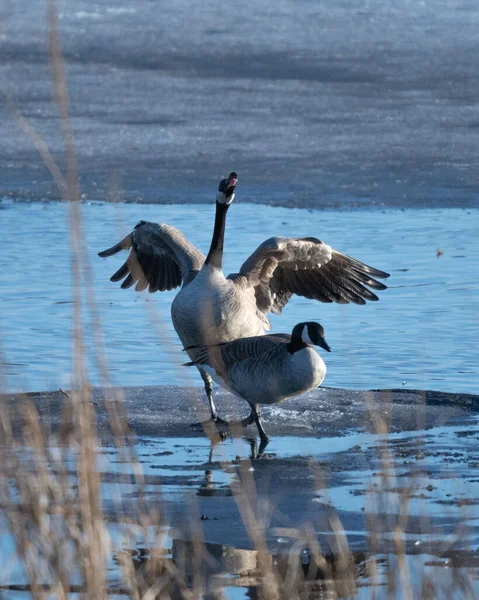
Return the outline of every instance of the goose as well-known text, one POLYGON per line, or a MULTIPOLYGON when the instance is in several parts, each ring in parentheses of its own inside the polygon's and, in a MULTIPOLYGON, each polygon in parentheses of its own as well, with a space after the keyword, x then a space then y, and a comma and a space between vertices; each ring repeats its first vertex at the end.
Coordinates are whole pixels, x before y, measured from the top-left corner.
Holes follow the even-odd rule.
MULTIPOLYGON (((195 360, 198 347, 232 341, 240 338, 264 335, 271 327, 267 316, 269 312, 280 314, 293 294, 327 303, 351 303, 362 304, 379 299, 373 291, 383 290, 387 287, 375 278, 388 278, 389 274, 358 261, 336 250, 314 237, 297 238, 271 237, 261 244, 242 265, 239 272, 225 276, 222 269, 223 247, 227 212, 234 199, 238 176, 232 171, 228 177, 220 181, 216 197, 216 208, 213 235, 207 258, 177 229, 167 224, 140 221, 129 235, 110 248, 99 253, 99 257, 109 257, 124 250, 130 251, 127 260, 109 279, 113 282, 122 281, 121 288, 135 287, 138 292, 147 289, 151 293, 182 287, 171 305, 171 316, 174 327, 191 361, 195 360)), ((198 366, 210 407, 211 419, 217 423, 227 423, 218 416, 213 399, 212 378, 202 367, 198 366)), ((244 426, 254 422, 254 414, 243 421, 244 426)))
POLYGON ((257 426, 263 447, 269 440, 261 422, 258 404, 274 404, 286 399, 303 394, 319 386, 324 379, 326 372, 325 363, 312 345, 320 346, 330 353, 331 349, 325 340, 323 327, 317 322, 301 322, 294 327, 291 334, 273 334, 244 338, 200 349, 197 358, 184 366, 197 366, 207 372, 215 382, 250 404, 254 420, 257 426))

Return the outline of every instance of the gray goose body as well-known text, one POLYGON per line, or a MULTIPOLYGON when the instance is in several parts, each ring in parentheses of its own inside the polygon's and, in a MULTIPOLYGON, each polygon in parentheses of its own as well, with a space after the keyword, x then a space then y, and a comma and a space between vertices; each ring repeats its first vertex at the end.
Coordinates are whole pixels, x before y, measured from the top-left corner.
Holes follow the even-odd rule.
POLYGON ((291 335, 283 334, 244 338, 214 346, 198 349, 197 360, 186 364, 200 366, 220 385, 249 403, 263 442, 268 440, 261 423, 258 410, 260 404, 274 404, 305 393, 319 386, 326 376, 326 365, 312 344, 319 345, 329 352, 330 349, 324 338, 323 327, 314 321, 296 325, 291 335))
MULTIPOLYGON (((383 290, 387 287, 374 278, 387 278, 388 274, 340 253, 316 238, 270 238, 260 245, 241 267, 239 272, 225 277, 222 268, 223 243, 227 210, 234 198, 237 175, 232 172, 229 177, 221 181, 216 198, 215 225, 210 250, 206 258, 178 229, 165 224, 141 221, 128 236, 112 247, 98 254, 105 258, 124 250, 130 250, 127 260, 110 279, 115 282, 123 280, 121 287, 128 288, 134 285, 137 292, 147 289, 150 293, 182 287, 172 303, 171 314, 174 328, 192 360, 197 356, 197 347, 231 341, 243 337, 260 336, 270 329, 267 313, 280 313, 293 294, 325 302, 365 304, 367 300, 375 301, 379 299, 372 290, 383 290)), ((213 419, 218 420, 212 396, 211 378, 199 367, 204 381, 213 419)))
POLYGON ((201 367, 220 385, 252 404, 274 404, 302 394, 319 386, 326 375, 326 365, 320 356, 312 346, 307 345, 293 354, 288 351, 288 344, 291 340, 291 336, 278 337, 273 335, 263 335, 265 336, 244 338, 219 346, 217 352, 211 349, 207 354, 199 354, 194 364, 201 367))

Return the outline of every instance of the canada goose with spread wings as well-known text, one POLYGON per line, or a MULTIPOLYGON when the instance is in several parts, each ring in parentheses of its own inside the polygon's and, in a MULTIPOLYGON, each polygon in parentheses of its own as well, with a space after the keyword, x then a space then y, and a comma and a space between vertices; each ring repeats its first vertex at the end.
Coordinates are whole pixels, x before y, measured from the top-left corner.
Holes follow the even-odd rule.
MULTIPOLYGON (((239 338, 263 335, 270 327, 267 313, 280 313, 293 294, 324 302, 364 304, 379 299, 374 292, 386 289, 386 285, 376 280, 389 277, 388 273, 369 266, 334 249, 315 237, 297 238, 272 237, 261 244, 245 262, 237 273, 225 276, 222 269, 223 247, 227 212, 235 196, 237 174, 233 172, 220 182, 216 198, 216 212, 211 246, 206 257, 177 229, 165 224, 141 221, 130 234, 111 248, 99 253, 100 257, 108 257, 124 250, 130 250, 127 260, 111 278, 114 282, 122 280, 121 288, 128 288, 134 285, 137 291, 148 289, 151 293, 181 287, 172 304, 171 313, 174 327, 191 360, 196 360, 197 347, 235 340, 239 338)), ((204 383, 213 421, 220 422, 213 400, 211 377, 198 365, 204 383)))

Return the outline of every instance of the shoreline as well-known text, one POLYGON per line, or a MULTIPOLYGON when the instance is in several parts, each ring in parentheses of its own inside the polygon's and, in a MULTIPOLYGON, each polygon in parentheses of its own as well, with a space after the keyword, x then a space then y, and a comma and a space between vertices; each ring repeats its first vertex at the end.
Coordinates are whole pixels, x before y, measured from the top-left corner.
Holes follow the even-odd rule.
MULTIPOLYGON (((327 199, 322 198, 320 204, 313 204, 300 198, 292 199, 282 199, 272 198, 267 201, 262 201, 256 198, 239 198, 234 204, 240 204, 263 206, 278 208, 305 210, 312 212, 318 211, 351 212, 396 212, 423 211, 439 209, 444 210, 479 210, 479 197, 475 198, 472 197, 468 203, 453 200, 449 203, 442 201, 433 203, 425 198, 414 205, 397 203, 383 204, 370 199, 356 198, 346 204, 333 198, 327 199)), ((169 206, 199 206, 212 204, 212 198, 205 196, 200 196, 195 202, 190 199, 183 201, 178 197, 155 198, 138 196, 136 192, 122 192, 121 199, 110 198, 111 190, 103 190, 96 188, 89 188, 89 193, 82 193, 81 204, 127 204, 169 206), (105 198, 97 198, 103 194, 105 198)), ((64 202, 57 191, 51 189, 49 185, 44 186, 38 189, 14 188, 0 188, 0 210, 2 202, 49 203, 60 203, 64 202)))
MULTIPOLYGON (((346 212, 360 210, 459 209, 479 209, 479 197, 476 186, 471 184, 458 186, 453 182, 444 181, 430 182, 425 186, 419 181, 401 185, 385 180, 378 184, 369 180, 361 182, 359 173, 342 174, 332 173, 324 178, 318 178, 318 174, 311 173, 307 183, 287 180, 283 177, 269 179, 247 171, 240 172, 238 195, 234 202, 277 207, 316 210, 334 210, 346 212), (342 178, 355 183, 341 183, 342 178)), ((222 171, 212 174, 210 167, 205 173, 199 166, 194 175, 190 170, 185 174, 179 164, 165 171, 146 167, 140 163, 129 166, 128 173, 118 166, 102 167, 98 170, 83 168, 80 162, 80 174, 79 178, 82 200, 107 203, 116 202, 159 205, 213 204, 218 177, 222 171)), ((42 166, 35 168, 25 164, 20 167, 6 167, 0 186, 0 197, 16 201, 37 201, 41 202, 62 201, 55 183, 47 169, 42 166)), ((39 161, 32 156, 32 165, 39 161)))

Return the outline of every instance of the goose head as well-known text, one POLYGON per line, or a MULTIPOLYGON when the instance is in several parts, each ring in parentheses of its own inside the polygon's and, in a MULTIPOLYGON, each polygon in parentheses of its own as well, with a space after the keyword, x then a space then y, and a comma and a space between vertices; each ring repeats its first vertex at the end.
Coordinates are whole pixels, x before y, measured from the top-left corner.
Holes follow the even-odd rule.
POLYGON ((304 344, 319 346, 331 353, 331 348, 327 343, 324 336, 324 329, 318 322, 305 322, 304 323, 300 323, 295 326, 292 332, 292 342, 293 346, 300 345, 304 347, 304 344))
POLYGON ((238 177, 236 172, 231 172, 228 177, 220 181, 217 194, 216 195, 216 201, 220 204, 226 205, 230 205, 234 199, 235 193, 235 189, 237 182, 238 177))

